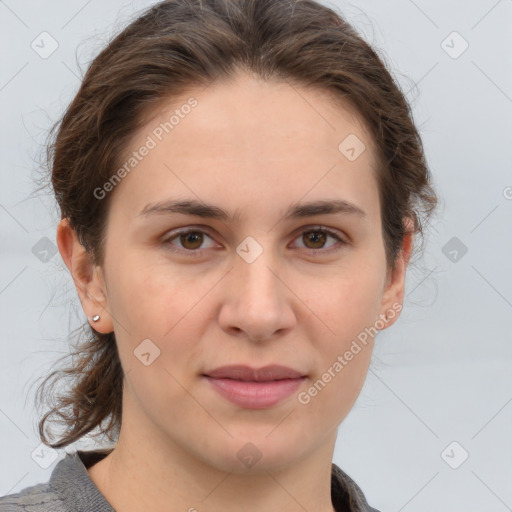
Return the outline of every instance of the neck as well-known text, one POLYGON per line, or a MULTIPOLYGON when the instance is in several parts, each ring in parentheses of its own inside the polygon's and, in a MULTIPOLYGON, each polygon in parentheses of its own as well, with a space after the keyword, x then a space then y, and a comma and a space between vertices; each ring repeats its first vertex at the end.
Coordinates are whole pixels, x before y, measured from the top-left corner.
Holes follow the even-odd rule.
POLYGON ((277 468, 257 464, 243 472, 225 471, 214 467, 206 461, 195 458, 167 439, 164 445, 158 442, 156 437, 139 435, 124 425, 131 425, 130 421, 125 421, 116 447, 106 458, 87 469, 91 478, 113 508, 118 512, 133 512, 143 510, 151 510, 155 512, 201 512, 205 510, 212 512, 259 512, 263 510, 279 510, 283 512, 303 512, 310 509, 319 512, 334 512, 331 497, 331 479, 332 457, 336 435, 336 431, 314 453, 277 468))

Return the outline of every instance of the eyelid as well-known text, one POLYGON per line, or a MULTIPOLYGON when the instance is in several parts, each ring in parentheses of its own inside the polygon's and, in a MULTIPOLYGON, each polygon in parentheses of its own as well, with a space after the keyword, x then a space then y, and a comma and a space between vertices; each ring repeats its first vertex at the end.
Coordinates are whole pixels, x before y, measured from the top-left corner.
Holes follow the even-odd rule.
POLYGON ((342 231, 338 229, 332 228, 323 225, 317 224, 313 224, 315 225, 310 225, 302 226, 296 231, 294 233, 295 239, 299 235, 307 232, 316 231, 321 231, 327 233, 327 234, 339 239, 340 242, 347 244, 349 243, 349 237, 342 231))
MULTIPOLYGON (((167 232, 161 239, 161 243, 165 245, 173 245, 169 242, 171 242, 177 238, 182 234, 185 234, 191 232, 199 232, 207 236, 214 241, 214 237, 210 234, 208 226, 200 226, 190 225, 188 226, 174 229, 167 232)), ((202 253, 207 249, 202 249, 192 250, 184 249, 176 246, 172 246, 175 247, 171 250, 179 254, 182 254, 196 256, 202 255, 202 253)))
MULTIPOLYGON (((317 225, 310 225, 302 226, 293 232, 293 240, 295 240, 302 234, 315 231, 322 232, 336 239, 338 243, 326 249, 322 248, 319 249, 299 248, 314 254, 320 253, 327 254, 338 251, 344 246, 349 244, 349 237, 339 230, 316 224, 317 225), (341 243, 342 247, 334 248, 341 243)), ((166 233, 161 239, 161 243, 168 244, 184 233, 197 232, 204 234, 214 241, 214 236, 209 233, 210 229, 207 225, 190 225, 184 227, 173 229, 166 233)), ((184 249, 174 246, 172 250, 180 254, 196 256, 201 256, 206 249, 198 249, 196 250, 184 249)))

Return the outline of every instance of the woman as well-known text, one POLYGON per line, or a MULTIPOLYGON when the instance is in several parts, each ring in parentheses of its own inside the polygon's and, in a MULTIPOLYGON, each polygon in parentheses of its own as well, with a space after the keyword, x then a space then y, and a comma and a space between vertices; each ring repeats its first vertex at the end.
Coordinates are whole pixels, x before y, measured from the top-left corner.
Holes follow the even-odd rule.
POLYGON ((402 307, 406 269, 414 246, 414 236, 422 233, 422 213, 427 219, 437 205, 421 143, 406 100, 378 56, 337 13, 314 1, 256 0, 170 0, 155 5, 127 27, 94 59, 49 148, 53 188, 63 216, 56 233, 59 250, 70 272, 90 327, 90 336, 74 355, 71 371, 77 382, 39 423, 41 439, 48 447, 63 448, 97 428, 115 442, 114 448, 70 453, 54 468, 50 481, 0 499, 0 510, 46 510, 141 511, 373 511, 357 484, 332 461, 338 426, 350 412, 365 381, 376 333, 396 322, 402 307), (51 414, 58 414, 70 428, 62 438, 50 443, 43 428, 51 414))

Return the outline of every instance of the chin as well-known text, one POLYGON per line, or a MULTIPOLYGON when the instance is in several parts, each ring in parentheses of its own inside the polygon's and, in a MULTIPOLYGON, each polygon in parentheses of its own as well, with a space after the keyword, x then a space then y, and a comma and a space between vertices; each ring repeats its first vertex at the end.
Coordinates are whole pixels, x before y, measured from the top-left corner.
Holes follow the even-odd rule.
POLYGON ((264 428, 265 432, 252 435, 247 432, 229 439, 227 444, 218 443, 215 449, 215 453, 211 453, 206 463, 221 471, 237 474, 265 475, 269 472, 275 472, 295 463, 304 453, 298 451, 297 446, 305 447, 298 442, 294 442, 288 437, 288 444, 283 444, 283 440, 276 435, 273 440, 269 434, 273 429, 264 428))

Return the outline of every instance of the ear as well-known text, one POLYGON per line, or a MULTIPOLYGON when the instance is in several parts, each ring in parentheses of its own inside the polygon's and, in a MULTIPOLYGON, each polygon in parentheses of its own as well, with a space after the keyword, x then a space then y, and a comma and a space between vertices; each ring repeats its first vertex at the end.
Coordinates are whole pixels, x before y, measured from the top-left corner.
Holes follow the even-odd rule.
POLYGON ((90 255, 80 243, 76 233, 70 226, 68 219, 62 219, 57 228, 57 243, 60 254, 71 274, 83 308, 91 326, 100 333, 109 333, 114 330, 112 320, 109 312, 104 275, 102 267, 93 264, 90 255), (96 314, 101 318, 95 323, 92 319, 96 314))
POLYGON ((412 252, 414 233, 414 225, 412 219, 406 217, 404 224, 406 232, 401 249, 398 255, 393 269, 389 270, 387 277, 381 304, 380 318, 384 323, 386 328, 390 326, 397 320, 402 309, 405 286, 406 270, 412 252))

